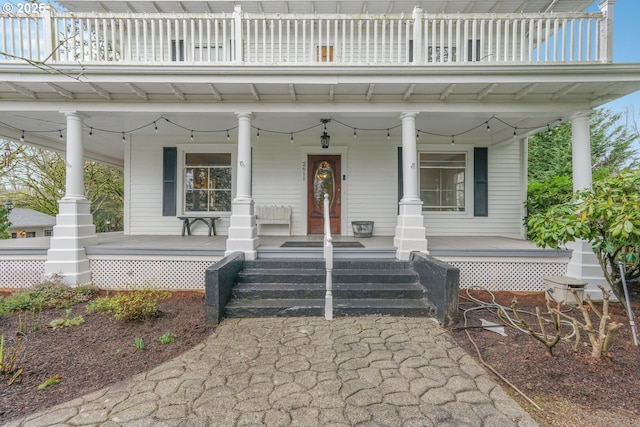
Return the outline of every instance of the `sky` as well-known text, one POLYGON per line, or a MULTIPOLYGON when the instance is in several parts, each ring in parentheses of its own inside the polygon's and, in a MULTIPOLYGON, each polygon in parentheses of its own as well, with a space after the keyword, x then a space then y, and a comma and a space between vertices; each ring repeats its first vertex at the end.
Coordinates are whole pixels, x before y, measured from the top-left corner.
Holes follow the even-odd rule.
MULTIPOLYGON (((613 63, 626 63, 631 62, 640 63, 640 49, 637 44, 640 39, 640 26, 638 20, 640 17, 640 0, 617 0, 614 9, 614 35, 613 58, 613 63)), ((640 113, 640 91, 604 105, 605 108, 608 108, 615 112, 624 112, 628 107, 632 107, 636 114, 640 113)), ((600 0, 596 0, 587 11, 599 11, 597 5, 600 0)))

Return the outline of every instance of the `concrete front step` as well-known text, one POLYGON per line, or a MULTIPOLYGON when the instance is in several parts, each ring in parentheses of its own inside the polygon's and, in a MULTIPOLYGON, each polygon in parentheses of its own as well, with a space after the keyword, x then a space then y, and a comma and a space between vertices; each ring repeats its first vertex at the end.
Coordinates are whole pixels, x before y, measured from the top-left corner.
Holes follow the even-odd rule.
MULTIPOLYGON (((313 316, 324 316, 325 298, 315 298, 313 299, 280 299, 232 300, 225 306, 225 317, 231 317, 313 316)), ((333 312, 334 316, 386 315, 391 316, 429 316, 433 314, 432 305, 425 299, 340 299, 334 298, 333 302, 334 308, 333 312)))
MULTIPOLYGON (((293 297, 300 298, 324 298, 326 290, 324 283, 239 283, 232 289, 232 297, 239 299, 285 299, 293 297)), ((425 289, 418 283, 334 283, 333 288, 334 298, 358 299, 362 298, 413 299, 420 299, 425 297, 425 289)))
MULTIPOLYGON (((261 259, 245 261, 245 269, 252 269, 257 268, 268 269, 279 268, 284 269, 299 268, 310 269, 325 269, 325 261, 321 258, 270 258, 266 259, 261 259)), ((401 261, 394 259, 334 259, 334 270, 345 269, 406 269, 410 264, 406 261, 401 261)))
MULTIPOLYGON (((238 273, 238 283, 322 283, 326 281, 326 271, 322 269, 292 268, 249 268, 238 273)), ((352 269, 348 270, 344 269, 334 269, 332 273, 333 283, 400 283, 415 282, 419 279, 417 274, 411 270, 397 269, 385 270, 387 269, 352 269)))

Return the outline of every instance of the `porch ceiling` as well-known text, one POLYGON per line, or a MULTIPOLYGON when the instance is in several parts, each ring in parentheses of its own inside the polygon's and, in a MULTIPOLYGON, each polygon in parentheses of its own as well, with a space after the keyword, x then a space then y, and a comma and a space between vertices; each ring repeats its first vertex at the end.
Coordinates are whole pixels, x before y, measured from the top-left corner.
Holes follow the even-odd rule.
MULTIPOLYGON (((254 67, 228 68, 169 66, 165 67, 121 67, 88 69, 77 80, 61 73, 46 74, 27 66, 3 66, 5 80, 0 83, 0 136, 18 140, 25 129, 27 143, 63 150, 64 146, 58 134, 67 127, 63 111, 80 111, 87 114, 85 125, 95 129, 91 138, 86 138, 87 154, 93 159, 122 166, 124 155, 122 132, 126 132, 128 138, 154 133, 153 123, 160 117, 169 118, 157 122, 163 134, 188 143, 190 130, 196 130, 195 140, 226 143, 226 129, 236 128, 236 111, 255 112, 254 127, 266 130, 282 131, 286 134, 318 124, 321 117, 336 119, 331 125, 331 136, 352 135, 353 129, 392 128, 400 124, 399 113, 406 111, 418 111, 417 129, 441 135, 424 137, 433 142, 449 142, 452 135, 479 126, 475 131, 456 137, 456 141, 490 145, 510 140, 515 126, 523 134, 560 119, 567 120, 578 111, 585 111, 640 89, 640 64, 597 64, 576 66, 521 66, 416 67, 408 70, 391 67, 352 68, 322 67, 311 70, 307 68, 254 67), (492 117, 491 132, 487 133, 483 123, 492 117)), ((315 142, 318 131, 312 130, 296 137, 297 142, 307 134, 315 142)))
POLYGON ((428 13, 480 13, 541 12, 553 10, 557 12, 582 11, 591 4, 594 0, 424 0, 420 1, 404 0, 349 0, 345 1, 327 0, 315 1, 303 0, 221 1, 217 0, 201 1, 178 1, 166 0, 144 1, 116 0, 105 1, 87 0, 61 0, 58 4, 71 11, 81 12, 144 13, 199 13, 232 12, 235 5, 240 5, 244 11, 254 13, 410 13, 415 6, 420 6, 428 13))

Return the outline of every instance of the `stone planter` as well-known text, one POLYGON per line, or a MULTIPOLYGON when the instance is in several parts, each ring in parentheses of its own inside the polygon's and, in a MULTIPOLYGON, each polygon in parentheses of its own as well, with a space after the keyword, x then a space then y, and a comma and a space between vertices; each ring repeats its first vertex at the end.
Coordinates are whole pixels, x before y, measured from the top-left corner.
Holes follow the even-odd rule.
POLYGON ((584 301, 584 289, 588 283, 572 278, 563 276, 546 276, 542 278, 545 288, 545 295, 547 299, 552 302, 562 302, 574 305, 579 304, 573 293, 574 289, 581 301, 584 301))
POLYGON ((352 221, 352 226, 354 237, 365 238, 372 237, 374 222, 372 221, 352 221))

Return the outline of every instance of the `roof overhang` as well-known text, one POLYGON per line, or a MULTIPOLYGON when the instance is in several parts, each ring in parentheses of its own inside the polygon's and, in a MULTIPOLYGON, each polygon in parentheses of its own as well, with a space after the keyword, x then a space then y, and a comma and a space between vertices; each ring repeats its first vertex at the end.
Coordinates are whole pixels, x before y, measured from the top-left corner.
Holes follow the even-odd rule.
POLYGON ((160 0, 148 1, 112 0, 107 1, 85 0, 63 0, 56 2, 68 10, 76 12, 147 13, 204 13, 233 12, 235 4, 241 6, 244 11, 252 13, 394 13, 411 12, 415 6, 421 6, 426 13, 522 13, 582 11, 592 4, 594 0, 416 0, 349 0, 345 1, 327 0, 318 1, 298 0, 225 1, 221 0, 193 1, 160 0))
POLYGON ((59 150, 65 149, 58 132, 66 127, 63 111, 79 111, 86 115, 85 125, 96 129, 93 137, 86 139, 85 145, 89 158, 122 166, 124 155, 121 133, 154 134, 152 123, 162 116, 181 126, 169 126, 163 121, 162 131, 189 140, 189 130, 203 131, 234 129, 237 122, 235 112, 249 111, 254 113, 253 125, 260 128, 289 132, 319 123, 321 117, 331 117, 359 129, 393 127, 399 124, 398 116, 405 111, 418 111, 417 127, 444 136, 431 138, 441 142, 452 139, 443 135, 456 134, 495 116, 512 127, 496 122, 490 134, 466 134, 458 140, 491 145, 511 140, 514 127, 528 130, 571 118, 576 112, 584 112, 640 89, 640 64, 518 65, 503 66, 472 64, 466 66, 362 67, 276 67, 254 66, 233 67, 183 66, 92 66, 86 69, 70 66, 61 72, 43 73, 30 65, 3 65, 5 82, 0 83, 0 135, 17 140, 23 130, 27 131, 27 142, 59 150))

